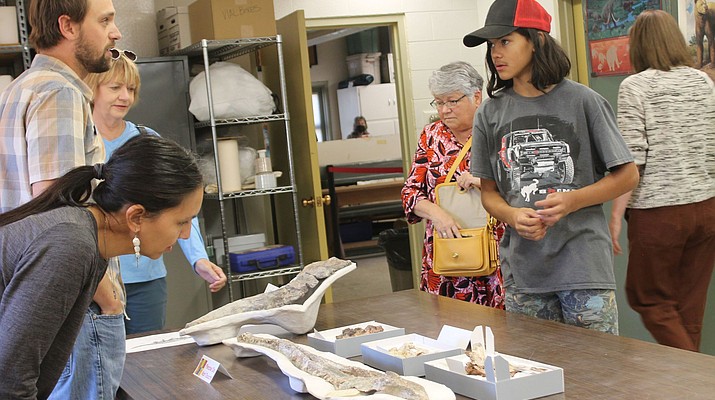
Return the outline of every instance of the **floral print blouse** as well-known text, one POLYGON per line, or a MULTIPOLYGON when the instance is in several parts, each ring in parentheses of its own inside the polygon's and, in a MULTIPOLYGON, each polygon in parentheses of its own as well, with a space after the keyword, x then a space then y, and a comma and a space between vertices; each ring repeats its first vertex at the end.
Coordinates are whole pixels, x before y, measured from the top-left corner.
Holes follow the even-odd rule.
MULTIPOLYGON (((423 219, 414 213, 414 208, 419 201, 425 200, 435 202, 435 189, 438 184, 443 183, 448 172, 463 146, 441 120, 425 126, 421 134, 413 160, 411 169, 401 193, 402 201, 408 223, 415 224, 423 219)), ((433 230, 432 221, 426 220, 420 287, 423 291, 497 308, 504 308, 501 271, 499 269, 492 275, 481 277, 447 277, 435 274, 432 270, 432 252, 433 230)), ((456 169, 453 179, 469 170, 471 151, 468 151, 456 169)), ((497 234, 500 238, 504 226, 500 224, 497 234)))

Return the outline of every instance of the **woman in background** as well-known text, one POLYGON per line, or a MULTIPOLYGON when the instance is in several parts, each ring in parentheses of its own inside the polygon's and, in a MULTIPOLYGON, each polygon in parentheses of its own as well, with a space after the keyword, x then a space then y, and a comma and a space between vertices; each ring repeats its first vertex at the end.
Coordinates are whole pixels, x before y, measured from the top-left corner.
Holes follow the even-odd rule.
POLYGON ((658 343, 698 352, 709 283, 715 263, 715 128, 715 85, 705 73, 691 67, 692 59, 676 21, 670 14, 660 10, 648 10, 641 13, 630 30, 630 60, 637 74, 628 77, 621 83, 618 98, 618 125, 639 169, 641 178, 638 187, 614 201, 610 224, 614 253, 621 254, 619 239, 624 213, 627 220, 629 251, 626 285, 626 293, 630 306, 640 314, 644 324, 658 343))
MULTIPOLYGON (((465 62, 453 62, 443 66, 432 74, 429 80, 429 88, 435 99, 429 104, 436 109, 441 119, 425 126, 420 136, 410 172, 401 193, 403 205, 409 223, 416 223, 426 218, 420 285, 420 289, 427 292, 497 308, 504 308, 504 302, 500 269, 488 276, 478 277, 449 277, 438 275, 433 272, 433 235, 435 231, 444 237, 457 237, 459 227, 451 215, 435 203, 435 189, 438 184, 443 183, 448 172, 460 151, 472 135, 472 124, 475 113, 481 102, 483 79, 471 65, 465 62)), ((471 148, 455 171, 455 177, 469 173, 471 148)))
POLYGON ((191 230, 190 222, 199 212, 203 197, 203 182, 196 159, 174 142, 151 135, 143 135, 130 141, 120 149, 104 164, 78 167, 59 178, 39 196, 27 203, 0 216, 0 327, 0 371, 0 399, 47 398, 65 367, 98 284, 105 272, 109 258, 124 254, 138 254, 156 259, 171 248, 178 238, 188 238, 191 230), (93 179, 101 181, 92 191, 93 179))
POLYGON ((357 116, 354 120, 354 124, 353 131, 347 138, 355 138, 368 137, 369 133, 367 130, 367 123, 366 119, 362 116, 357 116))

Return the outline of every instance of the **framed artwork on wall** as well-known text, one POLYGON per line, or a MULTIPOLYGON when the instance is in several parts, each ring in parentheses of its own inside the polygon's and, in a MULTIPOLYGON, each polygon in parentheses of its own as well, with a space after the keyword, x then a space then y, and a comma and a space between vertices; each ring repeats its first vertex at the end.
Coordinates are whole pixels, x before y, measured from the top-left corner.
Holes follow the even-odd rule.
POLYGON ((631 74, 631 64, 629 54, 628 34, 631 27, 640 13, 649 9, 662 9, 662 0, 585 0, 584 19, 590 57, 591 77, 631 74))
POLYGON ((627 74, 631 72, 631 66, 629 54, 629 40, 628 36, 622 36, 620 37, 589 41, 590 58, 592 71, 592 76, 619 75, 627 74))
POLYGON ((694 66, 712 74, 715 73, 715 46, 713 48, 715 32, 715 0, 678 0, 678 22, 685 39, 693 58, 694 66))
POLYGON ((589 41, 623 36, 627 36, 630 27, 641 12, 647 9, 662 9, 661 0, 587 0, 586 3, 584 19, 586 23, 587 35, 589 41))

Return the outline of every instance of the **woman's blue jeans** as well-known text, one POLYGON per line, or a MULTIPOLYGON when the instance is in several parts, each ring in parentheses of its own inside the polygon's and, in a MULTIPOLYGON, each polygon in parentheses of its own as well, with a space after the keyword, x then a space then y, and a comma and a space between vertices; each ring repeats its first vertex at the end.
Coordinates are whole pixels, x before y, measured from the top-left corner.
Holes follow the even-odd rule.
POLYGON ((62 400, 114 400, 120 384, 125 360, 126 340, 123 314, 115 315, 101 315, 99 308, 96 304, 92 303, 86 314, 80 333, 76 340, 72 353, 63 373, 49 399, 62 400))

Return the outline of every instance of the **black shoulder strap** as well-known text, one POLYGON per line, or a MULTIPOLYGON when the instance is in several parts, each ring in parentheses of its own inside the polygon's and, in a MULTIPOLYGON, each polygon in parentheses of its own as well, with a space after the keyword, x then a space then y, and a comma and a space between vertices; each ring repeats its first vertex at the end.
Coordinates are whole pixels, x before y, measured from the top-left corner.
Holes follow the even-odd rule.
POLYGON ((149 133, 148 132, 145 126, 140 124, 136 124, 136 126, 141 135, 145 135, 149 133))

